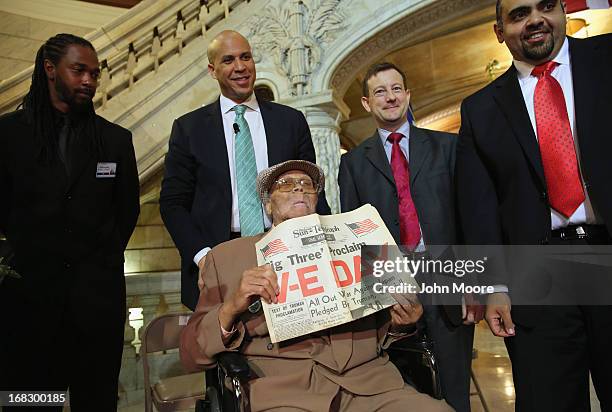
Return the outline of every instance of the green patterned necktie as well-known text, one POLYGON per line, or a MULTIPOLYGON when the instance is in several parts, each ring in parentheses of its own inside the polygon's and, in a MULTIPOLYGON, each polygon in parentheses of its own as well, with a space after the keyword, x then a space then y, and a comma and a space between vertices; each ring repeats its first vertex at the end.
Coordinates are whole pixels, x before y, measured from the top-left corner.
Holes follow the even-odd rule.
POLYGON ((254 149, 250 131, 244 115, 247 108, 245 105, 237 105, 232 110, 236 112, 235 122, 239 128, 235 140, 235 170, 239 210, 240 230, 242 236, 252 236, 263 232, 264 228, 262 206, 256 190, 257 167, 254 149))

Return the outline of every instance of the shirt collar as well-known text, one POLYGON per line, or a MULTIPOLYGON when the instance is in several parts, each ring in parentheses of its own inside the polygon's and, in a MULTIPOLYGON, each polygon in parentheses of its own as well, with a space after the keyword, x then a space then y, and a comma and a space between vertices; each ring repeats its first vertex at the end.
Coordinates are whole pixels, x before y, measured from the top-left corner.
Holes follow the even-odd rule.
MULTIPOLYGON (((221 113, 226 114, 232 110, 238 104, 230 99, 221 94, 220 97, 220 101, 221 113)), ((250 94, 252 95, 244 102, 240 103, 246 106, 253 111, 258 111, 260 110, 258 102, 256 98, 255 93, 250 94)))
MULTIPOLYGON (((407 121, 394 132, 399 133, 400 133, 404 135, 407 139, 408 141, 409 137, 410 127, 410 123, 407 121)), ((385 129, 379 128, 377 129, 378 133, 382 141, 383 145, 387 142, 388 137, 392 132, 385 129)))
MULTIPOLYGON (((564 42, 556 57, 551 60, 558 63, 560 65, 570 65, 569 43, 564 36, 564 42)), ((522 79, 527 77, 531 75, 531 73, 535 66, 528 63, 522 61, 514 60, 513 62, 516 69, 517 69, 519 78, 522 79)))

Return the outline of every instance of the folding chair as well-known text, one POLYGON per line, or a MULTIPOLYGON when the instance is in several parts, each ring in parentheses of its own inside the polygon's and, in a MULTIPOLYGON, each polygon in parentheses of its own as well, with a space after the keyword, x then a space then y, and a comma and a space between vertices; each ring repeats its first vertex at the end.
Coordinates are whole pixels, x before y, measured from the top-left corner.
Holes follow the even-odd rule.
POLYGON ((205 379, 204 372, 180 375, 161 379, 153 384, 150 379, 150 354, 162 352, 179 347, 180 333, 187 323, 190 313, 166 314, 153 319, 146 327, 143 334, 141 351, 144 373, 145 399, 145 412, 152 412, 153 403, 159 412, 163 412, 194 408, 198 400, 206 399, 205 388, 205 379))

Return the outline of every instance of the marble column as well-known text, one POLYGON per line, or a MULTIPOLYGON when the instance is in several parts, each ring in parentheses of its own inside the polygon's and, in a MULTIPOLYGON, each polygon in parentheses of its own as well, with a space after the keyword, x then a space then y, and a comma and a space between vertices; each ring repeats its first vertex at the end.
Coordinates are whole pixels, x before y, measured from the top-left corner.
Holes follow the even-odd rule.
POLYGON ((333 213, 340 213, 339 193, 337 181, 338 170, 340 161, 340 122, 348 117, 349 109, 343 102, 335 99, 331 90, 319 94, 302 97, 281 102, 303 111, 310 128, 318 164, 322 167, 325 173, 326 181, 325 188, 327 201, 333 213))

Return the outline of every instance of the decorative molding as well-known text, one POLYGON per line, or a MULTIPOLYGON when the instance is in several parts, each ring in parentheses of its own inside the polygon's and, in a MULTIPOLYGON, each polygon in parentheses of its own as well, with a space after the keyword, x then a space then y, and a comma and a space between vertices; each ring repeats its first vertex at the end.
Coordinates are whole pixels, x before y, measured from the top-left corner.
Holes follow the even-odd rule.
POLYGON ((466 15, 483 7, 494 5, 495 0, 439 0, 431 3, 424 7, 409 13, 404 17, 369 38, 362 45, 357 45, 336 65, 336 69, 332 72, 328 87, 343 95, 351 82, 355 77, 359 70, 378 57, 401 47, 407 47, 425 40, 423 33, 432 36, 440 33, 432 33, 432 25, 440 26, 459 15, 466 15))
POLYGON ((460 112, 461 103, 456 104, 443 110, 441 110, 415 122, 415 126, 425 128, 429 125, 440 120, 453 116, 460 112))
POLYGON ((253 49, 256 62, 261 61, 262 57, 266 55, 273 56, 274 63, 288 79, 291 96, 299 96, 311 93, 309 79, 311 74, 320 65, 325 48, 335 40, 339 32, 346 27, 346 17, 341 10, 341 3, 346 4, 351 0, 291 0, 278 7, 271 5, 267 6, 263 12, 250 18, 245 25, 248 38, 253 49))

